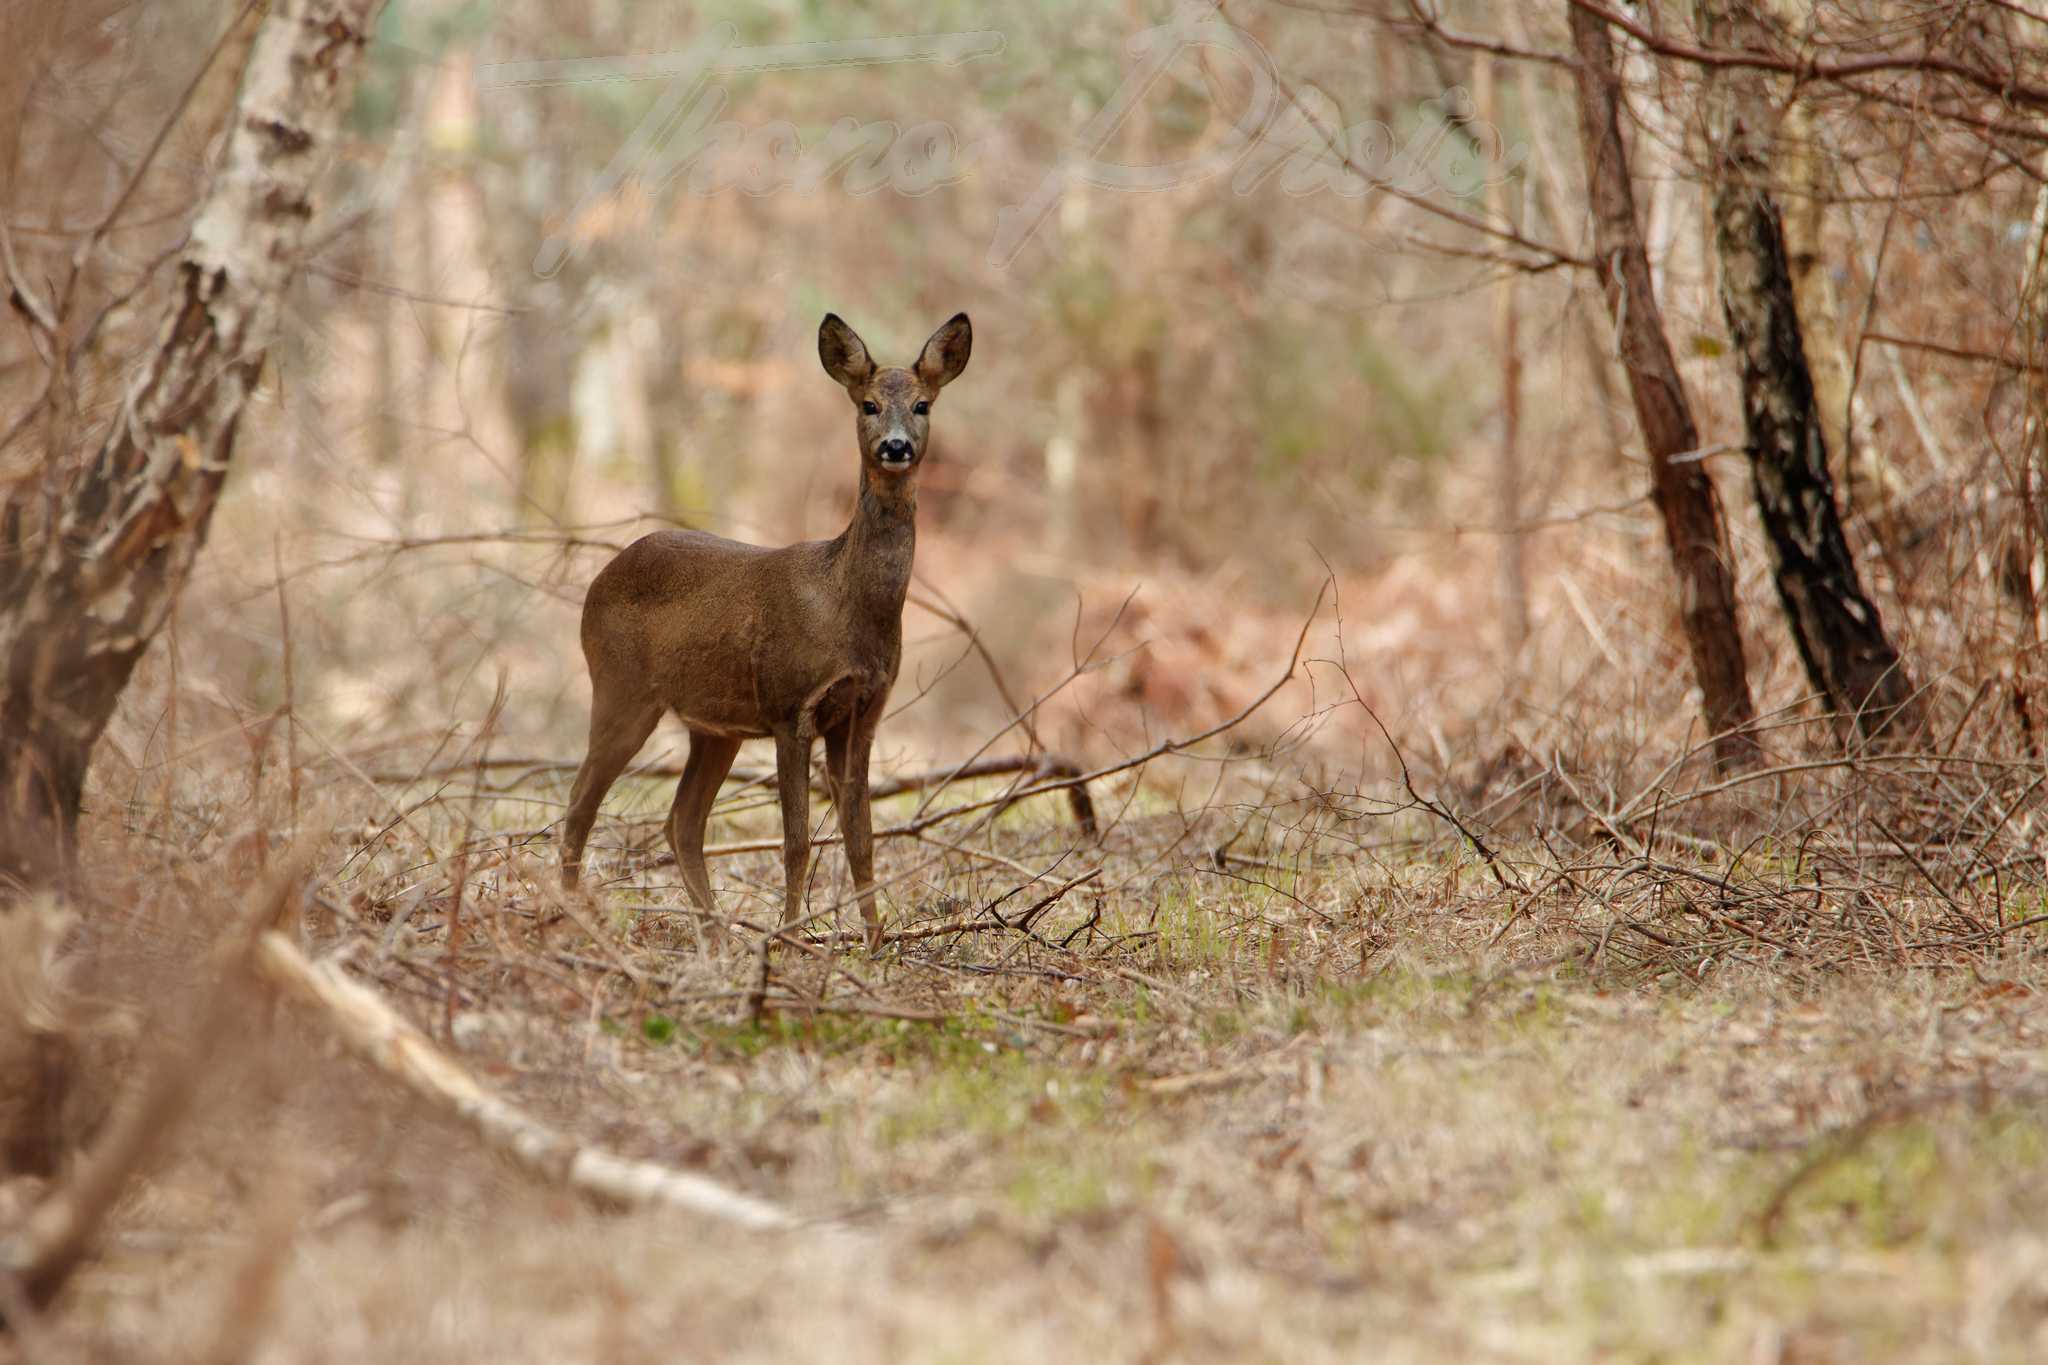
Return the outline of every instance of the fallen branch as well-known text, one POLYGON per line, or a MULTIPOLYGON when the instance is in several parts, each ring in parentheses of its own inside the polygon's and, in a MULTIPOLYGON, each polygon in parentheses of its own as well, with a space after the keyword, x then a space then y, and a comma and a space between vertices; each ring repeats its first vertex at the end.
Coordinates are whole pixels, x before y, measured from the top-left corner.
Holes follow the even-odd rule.
MULTIPOLYGON (((1070 891, 1101 876, 1101 869, 1097 868, 1064 883, 1026 909, 1013 919, 1005 917, 990 906, 971 916, 884 933, 882 944, 900 943, 969 932, 1002 929, 1028 934, 1035 921, 1070 891)), ((863 935, 856 933, 834 933, 819 936, 809 941, 821 945, 862 941, 863 935)))
POLYGON ((468 1072, 390 1008, 376 992, 346 976, 333 964, 309 961, 282 933, 264 932, 256 941, 253 957, 257 973, 284 994, 319 1013, 352 1052, 429 1103, 458 1116, 493 1148, 533 1173, 599 1199, 629 1206, 664 1205, 754 1229, 787 1229, 799 1221, 778 1206, 727 1188, 703 1176, 612 1154, 558 1132, 483 1088, 468 1072))
POLYGON ((1023 934, 1028 934, 1038 919, 1070 891, 1101 876, 1102 870, 1097 868, 1065 882, 1038 900, 1015 918, 1007 920, 991 906, 990 913, 998 922, 1023 934))
MULTIPOLYGON (((1298 635, 1285 670, 1253 700, 1231 716, 1195 734, 1163 741, 1132 757, 1068 777, 1041 779, 999 796, 967 801, 921 816, 906 823, 875 832, 875 837, 914 836, 951 819, 993 807, 1004 809, 1023 799, 1055 790, 1079 788, 1089 783, 1145 766, 1159 758, 1180 753, 1236 728, 1264 706, 1295 676, 1307 635, 1334 580, 1325 579, 1298 635)), ((725 851, 742 851, 739 846, 727 845, 725 851)), ((706 849, 707 857, 718 850, 706 849)))
MULTIPOLYGON (((1034 786, 1015 795, 1015 801, 1042 791, 1066 790, 1072 815, 1085 834, 1094 835, 1098 820, 1087 784, 1089 778, 1074 759, 1052 754, 983 757, 967 764, 905 775, 870 786, 870 799, 888 798, 959 780, 1028 773, 1034 783, 1052 783, 1048 786, 1034 786)), ((372 775, 378 783, 404 784, 472 773, 478 770, 521 770, 522 777, 545 772, 575 772, 579 766, 576 762, 546 757, 508 757, 482 762, 460 762, 410 773, 383 771, 372 775)), ((684 770, 681 763, 660 763, 630 768, 627 776, 647 778, 679 778, 684 770)), ((740 767, 731 771, 728 780, 744 787, 772 782, 773 770, 740 767)), ((823 786, 814 784, 814 791, 824 793, 823 786)))

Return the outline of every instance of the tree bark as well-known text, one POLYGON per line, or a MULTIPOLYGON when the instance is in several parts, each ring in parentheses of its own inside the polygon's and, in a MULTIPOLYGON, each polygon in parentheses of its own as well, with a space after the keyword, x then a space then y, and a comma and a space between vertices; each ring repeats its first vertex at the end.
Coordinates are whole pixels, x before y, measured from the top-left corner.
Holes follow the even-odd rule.
MULTIPOLYGON (((1847 342, 1848 333, 1823 251, 1825 222, 1838 185, 1835 167, 1822 135, 1813 93, 1801 91, 1787 105, 1776 142, 1783 182, 1790 190, 1782 213, 1788 265, 1825 441, 1846 486, 1848 509, 1887 537, 1894 503, 1904 491, 1900 478, 1886 460, 1881 445, 1861 438, 1865 425, 1855 402, 1855 367, 1847 342)), ((1770 10, 1794 36, 1812 32, 1815 0, 1771 0, 1770 10)))
MULTIPOLYGON (((1497 515, 1500 524, 1498 570, 1504 642, 1510 656, 1519 656, 1528 639, 1527 534, 1521 525, 1523 504, 1520 435, 1522 365, 1519 344, 1518 282, 1512 272, 1496 286, 1497 343, 1502 360, 1499 444, 1495 461, 1497 515)), ((1474 103, 1478 119, 1497 130, 1503 122, 1497 98, 1493 57, 1481 54, 1473 64, 1474 103)), ((1519 193, 1511 194, 1510 183, 1504 180, 1487 186, 1486 204, 1489 213, 1520 228, 1519 193)))
MULTIPOLYGON (((2018 562, 2009 566, 2006 575, 2020 608, 2027 643, 2036 649, 2048 638, 2048 507, 2044 507, 2044 493, 2048 493, 2048 383, 2043 367, 2048 361, 2048 183, 2044 183, 2035 200, 2022 276, 2018 312, 2018 354, 2027 367, 2023 374, 2025 410, 2018 464, 2011 474, 2018 503, 2019 542, 2015 552, 2018 562)), ((2032 742, 2031 714, 2025 709, 2019 664, 2016 659, 2014 684, 2032 742)))
POLYGON ((1736 610, 1732 551, 1714 485, 1697 458, 1684 459, 1699 448, 1696 425, 1668 343, 1652 285, 1619 125, 1619 90, 1606 22, 1576 7, 1567 10, 1578 59, 1576 75, 1582 146, 1605 296, 1652 470, 1652 498, 1660 515, 1681 594, 1681 616, 1718 768, 1744 767, 1756 757, 1756 742, 1748 730, 1755 718, 1736 610))
MULTIPOLYGON (((1918 717, 1913 685, 1875 607, 1864 591, 1842 527, 1827 459, 1827 446, 1802 337, 1779 212, 1768 191, 1772 113, 1762 75, 1746 72, 1711 76, 1710 140, 1717 153, 1712 201, 1723 308, 1740 368, 1746 444, 1754 491, 1785 615, 1810 681, 1838 713, 1852 717, 1866 737, 1910 731, 1918 717)), ((1702 0, 1699 9, 1704 37, 1721 42, 1736 25, 1723 0, 1702 0)))
POLYGON ((137 662, 160 628, 202 545, 234 451, 236 429, 278 329, 282 296, 299 263, 312 197, 352 96, 366 40, 382 0, 275 0, 250 55, 240 98, 231 112, 219 166, 175 266, 174 298, 110 429, 73 477, 59 477, 71 452, 53 447, 40 501, 14 500, 0 518, 0 877, 33 884, 64 874, 70 866, 77 817, 90 756, 137 662))

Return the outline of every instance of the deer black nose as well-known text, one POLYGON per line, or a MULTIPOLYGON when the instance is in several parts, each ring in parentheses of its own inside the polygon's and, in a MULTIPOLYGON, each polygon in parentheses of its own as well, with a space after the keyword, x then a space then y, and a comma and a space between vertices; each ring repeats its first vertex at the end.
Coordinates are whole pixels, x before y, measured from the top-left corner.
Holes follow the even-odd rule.
POLYGON ((912 458, 913 448, 909 440, 901 438, 890 438, 881 442, 877 449, 878 459, 885 464, 908 464, 912 458))

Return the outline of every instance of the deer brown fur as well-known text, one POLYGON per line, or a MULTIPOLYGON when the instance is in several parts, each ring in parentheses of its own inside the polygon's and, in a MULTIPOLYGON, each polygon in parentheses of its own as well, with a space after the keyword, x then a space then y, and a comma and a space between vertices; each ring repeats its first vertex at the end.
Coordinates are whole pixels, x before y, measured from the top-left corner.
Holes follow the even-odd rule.
POLYGON ((563 841, 564 884, 576 886, 585 844, 602 798, 668 711, 690 732, 690 750, 667 824, 668 839, 692 902, 707 911, 715 909, 703 853, 707 817, 743 739, 774 738, 783 826, 785 924, 800 917, 809 860, 809 759, 814 739, 825 740, 827 777, 871 949, 881 943, 874 882, 868 760, 880 717, 901 660, 901 620, 915 547, 916 479, 925 454, 931 405, 969 360, 972 326, 963 312, 936 330, 911 368, 877 368, 859 337, 837 315, 827 314, 819 330, 819 358, 854 403, 860 463, 859 497, 849 526, 838 538, 770 550, 691 530, 650 533, 623 550, 592 581, 582 615, 581 640, 594 688, 588 752, 574 783, 563 841))

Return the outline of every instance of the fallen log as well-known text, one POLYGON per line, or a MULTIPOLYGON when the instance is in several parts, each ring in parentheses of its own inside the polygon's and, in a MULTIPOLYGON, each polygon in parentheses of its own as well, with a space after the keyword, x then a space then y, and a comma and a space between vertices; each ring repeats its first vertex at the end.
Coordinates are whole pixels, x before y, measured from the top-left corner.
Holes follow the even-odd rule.
POLYGON ((614 1154, 559 1132, 485 1089, 459 1064, 386 1004, 380 995, 329 963, 309 961, 284 934, 267 930, 255 942, 252 960, 258 976, 323 1019, 351 1052, 431 1104, 460 1118, 491 1147, 532 1173, 606 1202, 629 1206, 665 1205, 752 1229, 786 1229, 798 1226, 799 1219, 772 1203, 726 1187, 704 1176, 614 1154))

